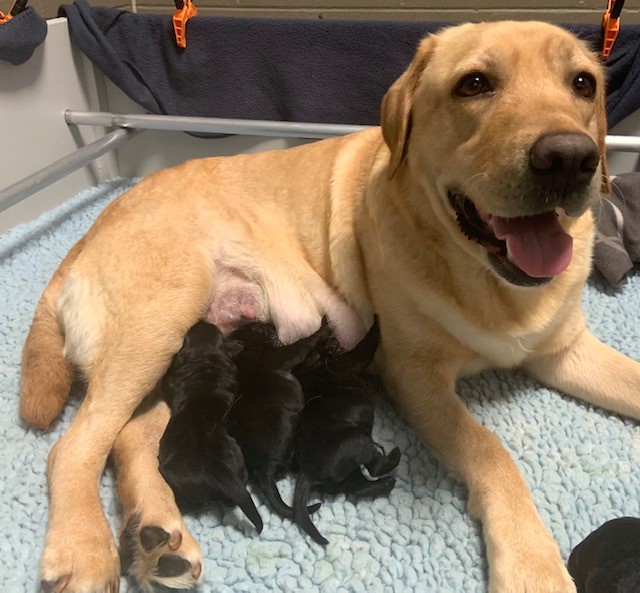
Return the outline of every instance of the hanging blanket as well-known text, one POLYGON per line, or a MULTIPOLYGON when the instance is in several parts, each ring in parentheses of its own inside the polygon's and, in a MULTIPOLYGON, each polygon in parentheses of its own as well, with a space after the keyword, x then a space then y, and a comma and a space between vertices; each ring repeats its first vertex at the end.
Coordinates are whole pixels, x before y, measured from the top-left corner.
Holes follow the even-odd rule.
POLYGON ((38 15, 32 7, 29 7, 4 24, 0 25, 0 60, 7 61, 15 65, 19 65, 27 61, 32 55, 35 50, 45 39, 48 31, 45 19, 38 15))
MULTIPOLYGON (((186 25, 187 47, 183 50, 176 45, 170 15, 141 15, 110 8, 90 7, 86 0, 77 0, 74 4, 61 6, 59 15, 68 17, 71 39, 103 73, 136 102, 154 114, 162 114, 343 124, 378 125, 381 100, 387 89, 409 64, 420 39, 447 24, 431 22, 303 20, 194 17, 186 25)), ((607 103, 609 125, 613 126, 640 106, 640 26, 624 24, 608 62, 609 92, 607 103)), ((601 43, 600 25, 567 26, 595 48, 601 43)))

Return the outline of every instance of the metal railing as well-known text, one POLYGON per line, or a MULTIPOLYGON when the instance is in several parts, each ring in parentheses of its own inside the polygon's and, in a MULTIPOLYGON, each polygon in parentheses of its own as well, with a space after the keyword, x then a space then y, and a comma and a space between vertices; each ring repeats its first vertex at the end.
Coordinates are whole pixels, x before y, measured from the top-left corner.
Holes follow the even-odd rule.
MULTIPOLYGON (((262 136, 313 139, 318 139, 344 135, 361 131, 372 126, 286 122, 275 121, 139 114, 121 114, 67 110, 64 115, 66 124, 100 126, 115 129, 103 137, 0 191, 0 213, 38 191, 80 168, 130 139, 136 132, 146 130, 157 130, 217 134, 262 136)), ((634 152, 640 153, 640 136, 629 136, 607 135, 606 140, 607 149, 615 151, 634 152)))

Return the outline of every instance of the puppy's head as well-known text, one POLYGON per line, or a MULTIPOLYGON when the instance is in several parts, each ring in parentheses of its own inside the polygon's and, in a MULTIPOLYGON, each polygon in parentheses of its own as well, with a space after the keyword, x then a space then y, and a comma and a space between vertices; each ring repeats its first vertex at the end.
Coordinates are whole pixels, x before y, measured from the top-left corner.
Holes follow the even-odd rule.
POLYGON ((272 350, 281 346, 275 326, 273 324, 260 322, 252 322, 240 327, 230 334, 229 339, 234 340, 242 345, 241 351, 247 354, 258 355, 267 351, 272 350))
POLYGON ((233 341, 225 341, 221 332, 215 325, 200 321, 193 326, 186 334, 181 348, 174 357, 162 381, 162 386, 165 394, 171 397, 173 406, 178 406, 197 394, 193 392, 194 382, 202 387, 201 377, 210 376, 216 380, 208 387, 230 389, 235 386, 237 368, 230 357, 236 355, 240 346, 233 341))
POLYGON ((602 190, 608 192, 604 146, 606 127, 604 104, 605 90, 603 70, 597 59, 580 40, 558 27, 536 22, 505 22, 461 25, 424 39, 407 71, 394 84, 385 97, 382 109, 382 132, 390 151, 389 178, 410 176, 421 189, 421 195, 434 196, 436 202, 428 211, 414 193, 412 206, 418 216, 433 212, 449 231, 462 239, 462 248, 511 284, 530 286, 544 284, 567 268, 572 258, 572 220, 583 215, 602 190))

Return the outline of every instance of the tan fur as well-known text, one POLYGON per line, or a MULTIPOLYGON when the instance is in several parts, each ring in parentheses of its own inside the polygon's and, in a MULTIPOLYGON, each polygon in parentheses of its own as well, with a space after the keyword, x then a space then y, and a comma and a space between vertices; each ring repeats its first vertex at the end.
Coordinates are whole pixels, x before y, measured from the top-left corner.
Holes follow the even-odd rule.
POLYGON ((187 529, 176 505, 173 493, 158 471, 158 460, 159 442, 169 420, 170 412, 166 404, 152 395, 126 425, 118 436, 113 449, 113 455, 118 477, 118 492, 124 511, 123 527, 128 525, 131 518, 135 517, 136 549, 133 562, 129 572, 143 591, 154 592, 154 582, 173 588, 193 588, 202 576, 202 562, 200 548, 187 529), (157 577, 158 560, 162 554, 179 555, 190 562, 192 569, 177 577, 157 577), (140 545, 139 531, 148 526, 160 526, 171 536, 165 544, 151 550, 146 550, 140 545))
MULTIPOLYGON (((574 396, 640 419, 640 365, 602 345, 587 331, 581 310, 581 292, 590 267, 593 221, 589 212, 574 220, 562 215, 561 223, 574 239, 574 256, 567 270, 543 287, 523 288, 508 284, 490 269, 485 249, 462 236, 447 198, 447 187, 462 189, 484 210, 504 216, 519 216, 523 192, 522 163, 533 141, 548 131, 583 132, 602 145, 604 137, 604 83, 601 67, 583 44, 561 29, 539 23, 497 23, 454 27, 423 41, 409 70, 391 87, 382 108, 382 128, 283 151, 189 162, 146 178, 109 207, 63 263, 36 310, 36 320, 47 314, 61 325, 68 362, 60 358, 60 341, 51 322, 33 325, 25 350, 25 359, 46 357, 59 381, 53 399, 41 385, 46 379, 41 363, 23 366, 22 417, 39 425, 47 425, 57 411, 70 362, 89 378, 88 394, 69 431, 53 449, 48 467, 51 490, 50 524, 42 565, 43 579, 63 579, 66 592, 105 591, 116 585, 117 563, 98 497, 97 481, 114 442, 121 476, 120 493, 127 511, 151 515, 158 499, 163 516, 153 516, 159 525, 182 525, 154 463, 159 428, 153 416, 137 418, 138 427, 148 421, 153 438, 140 440, 127 424, 138 405, 159 380, 189 327, 198 319, 223 314, 235 287, 257 286, 252 302, 258 319, 274 319, 282 339, 290 342, 315 330, 326 312, 347 346, 359 340, 375 311, 383 333, 377 363, 395 401, 430 449, 469 487, 469 510, 482 521, 490 569, 491 593, 575 593, 557 546, 538 516, 526 486, 513 461, 495 437, 472 418, 455 393, 456 378, 493 366, 518 367, 574 396), (455 100, 452 89, 463 74, 479 70, 491 72, 502 84, 488 102, 455 100), (599 87, 595 102, 576 96, 570 88, 572 77, 584 69, 594 74, 599 87)), ((595 201, 604 179, 604 161, 589 190, 595 201)))

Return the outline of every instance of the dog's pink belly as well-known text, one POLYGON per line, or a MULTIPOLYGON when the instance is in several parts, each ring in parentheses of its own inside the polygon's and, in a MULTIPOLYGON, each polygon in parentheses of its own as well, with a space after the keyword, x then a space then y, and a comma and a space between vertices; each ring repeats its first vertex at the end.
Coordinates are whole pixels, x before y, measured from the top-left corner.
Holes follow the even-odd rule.
POLYGON ((237 293, 229 293, 217 296, 211 304, 206 314, 205 321, 215 325, 220 329, 223 334, 227 334, 245 324, 257 320, 258 316, 257 304, 251 293, 239 292, 237 293))
POLYGON ((335 293, 330 303, 322 303, 315 300, 312 295, 301 293, 295 290, 278 291, 278 295, 269 295, 260 283, 248 279, 238 271, 226 270, 219 277, 219 281, 203 320, 215 325, 226 335, 243 325, 254 321, 273 322, 276 326, 280 340, 284 343, 289 344, 309 336, 320 328, 323 316, 326 315, 340 342, 345 348, 350 349, 358 343, 366 331, 355 312, 335 293))
POLYGON ((268 314, 263 291, 259 284, 247 279, 232 269, 222 274, 216 290, 206 313, 205 320, 217 326, 223 334, 227 334, 241 326, 257 320, 266 321, 268 314))

